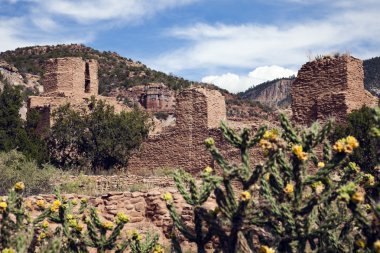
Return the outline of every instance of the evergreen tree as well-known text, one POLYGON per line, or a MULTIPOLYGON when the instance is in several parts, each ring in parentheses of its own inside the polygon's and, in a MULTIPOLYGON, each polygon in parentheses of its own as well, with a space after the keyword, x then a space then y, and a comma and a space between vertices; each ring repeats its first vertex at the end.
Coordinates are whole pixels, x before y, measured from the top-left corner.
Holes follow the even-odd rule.
POLYGON ((14 87, 7 83, 6 83, 2 92, 0 95, 0 151, 9 151, 13 149, 20 149, 24 146, 27 141, 27 135, 23 125, 23 122, 20 116, 19 111, 22 106, 21 87, 14 87))
POLYGON ((125 166, 129 159, 132 150, 138 148, 144 138, 148 135, 151 124, 147 113, 137 109, 127 112, 116 113, 113 107, 102 101, 97 101, 93 97, 89 104, 89 111, 76 111, 70 108, 70 105, 66 105, 59 108, 53 113, 55 123, 51 130, 51 135, 49 139, 49 148, 52 162, 61 167, 68 169, 72 167, 90 167, 94 173, 103 169, 108 170, 115 167, 125 166))

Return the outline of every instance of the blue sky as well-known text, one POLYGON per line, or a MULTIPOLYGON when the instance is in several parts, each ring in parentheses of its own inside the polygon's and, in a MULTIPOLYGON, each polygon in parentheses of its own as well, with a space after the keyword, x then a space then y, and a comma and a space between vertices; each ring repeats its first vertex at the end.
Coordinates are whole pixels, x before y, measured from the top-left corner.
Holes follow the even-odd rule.
POLYGON ((380 0, 374 0, 206 0, 0 0, 0 51, 11 50, 21 46, 72 43, 81 43, 99 50, 114 51, 126 57, 141 61, 152 68, 193 80, 214 83, 233 92, 242 91, 261 82, 279 77, 295 74, 301 65, 316 55, 338 52, 350 52, 353 56, 363 59, 380 56, 380 0))

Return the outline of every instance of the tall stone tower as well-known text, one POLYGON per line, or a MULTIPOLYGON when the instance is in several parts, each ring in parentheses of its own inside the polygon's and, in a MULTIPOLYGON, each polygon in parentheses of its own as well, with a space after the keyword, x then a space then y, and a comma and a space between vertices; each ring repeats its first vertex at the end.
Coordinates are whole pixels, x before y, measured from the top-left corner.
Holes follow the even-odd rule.
POLYGON ((364 80, 363 61, 347 55, 337 57, 332 57, 326 56, 321 59, 306 63, 302 67, 299 71, 296 79, 291 88, 293 120, 297 123, 308 125, 317 120, 324 120, 330 117, 334 117, 337 122, 345 122, 348 113, 365 105, 371 106, 376 104, 376 99, 368 92, 364 88, 364 80))
POLYGON ((82 58, 74 57, 67 57, 65 58, 58 58, 50 59, 45 62, 44 68, 45 72, 43 76, 42 83, 44 87, 44 93, 39 96, 30 96, 28 102, 28 110, 34 108, 38 110, 41 116, 37 128, 37 132, 43 136, 48 134, 47 132, 53 123, 51 113, 58 107, 69 103, 73 109, 81 109, 86 108, 88 102, 93 95, 97 99, 103 100, 114 107, 116 112, 119 112, 123 110, 129 110, 129 108, 118 103, 115 97, 104 97, 98 95, 98 88, 99 84, 98 77, 98 64, 96 60, 83 60, 82 58))
POLYGON ((43 79, 43 83, 45 95, 52 95, 55 93, 64 93, 64 95, 69 96, 74 95, 79 96, 87 94, 92 95, 98 95, 98 87, 99 83, 98 78, 98 63, 94 60, 87 60, 85 61, 80 58, 74 57, 68 57, 66 58, 61 58, 49 59, 45 64, 45 73, 43 79))

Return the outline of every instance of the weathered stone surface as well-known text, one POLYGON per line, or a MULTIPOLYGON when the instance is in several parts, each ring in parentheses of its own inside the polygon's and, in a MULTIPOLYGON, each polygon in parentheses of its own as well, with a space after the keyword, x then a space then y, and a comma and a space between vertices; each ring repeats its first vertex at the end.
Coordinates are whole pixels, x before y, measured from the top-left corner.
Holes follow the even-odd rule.
POLYGON ((142 168, 158 168, 162 167, 177 168, 183 168, 189 171, 196 172, 202 169, 211 163, 211 156, 206 150, 203 143, 206 138, 209 137, 209 129, 218 128, 221 121, 226 119, 226 110, 224 98, 218 91, 199 88, 191 88, 183 91, 177 96, 176 111, 176 127, 168 129, 160 135, 150 137, 147 141, 142 144, 141 152, 137 153, 131 157, 128 167, 129 171, 138 170, 142 168))
POLYGON ((295 122, 308 125, 317 120, 324 120, 330 117, 335 117, 337 122, 344 122, 348 113, 365 105, 371 106, 376 104, 376 99, 368 92, 364 88, 364 78, 363 65, 362 61, 353 57, 346 55, 334 58, 332 57, 327 57, 304 64, 298 73, 297 78, 293 84, 291 89, 292 97, 292 103, 293 119, 295 122))
POLYGON ((123 110, 129 110, 129 108, 118 103, 116 98, 98 96, 98 89, 99 84, 98 77, 98 64, 96 60, 87 60, 85 61, 78 57, 68 57, 62 58, 49 59, 45 64, 45 73, 42 82, 44 89, 42 96, 30 96, 28 102, 28 109, 35 108, 40 111, 41 117, 37 127, 37 132, 43 135, 50 126, 54 123, 50 115, 53 110, 62 105, 69 103, 75 109, 85 109, 92 96, 99 100, 100 99, 105 101, 115 107, 115 111, 119 112, 123 110))

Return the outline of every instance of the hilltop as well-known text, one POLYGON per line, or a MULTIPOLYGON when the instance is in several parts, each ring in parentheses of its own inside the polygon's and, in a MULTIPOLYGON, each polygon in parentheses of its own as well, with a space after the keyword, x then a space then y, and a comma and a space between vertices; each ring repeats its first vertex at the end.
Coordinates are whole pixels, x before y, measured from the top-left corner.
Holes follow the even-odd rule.
POLYGON ((26 47, 0 53, 0 58, 18 69, 21 74, 25 76, 26 73, 41 76, 43 73, 43 65, 46 59, 61 57, 81 57, 85 59, 96 59, 99 64, 99 93, 105 95, 117 88, 128 88, 137 85, 145 84, 153 82, 161 82, 166 84, 170 89, 179 90, 190 86, 193 82, 186 80, 183 78, 166 74, 162 72, 150 69, 145 65, 138 61, 134 61, 131 59, 125 58, 114 52, 106 51, 102 52, 87 46, 75 44, 70 45, 38 46, 26 47))

